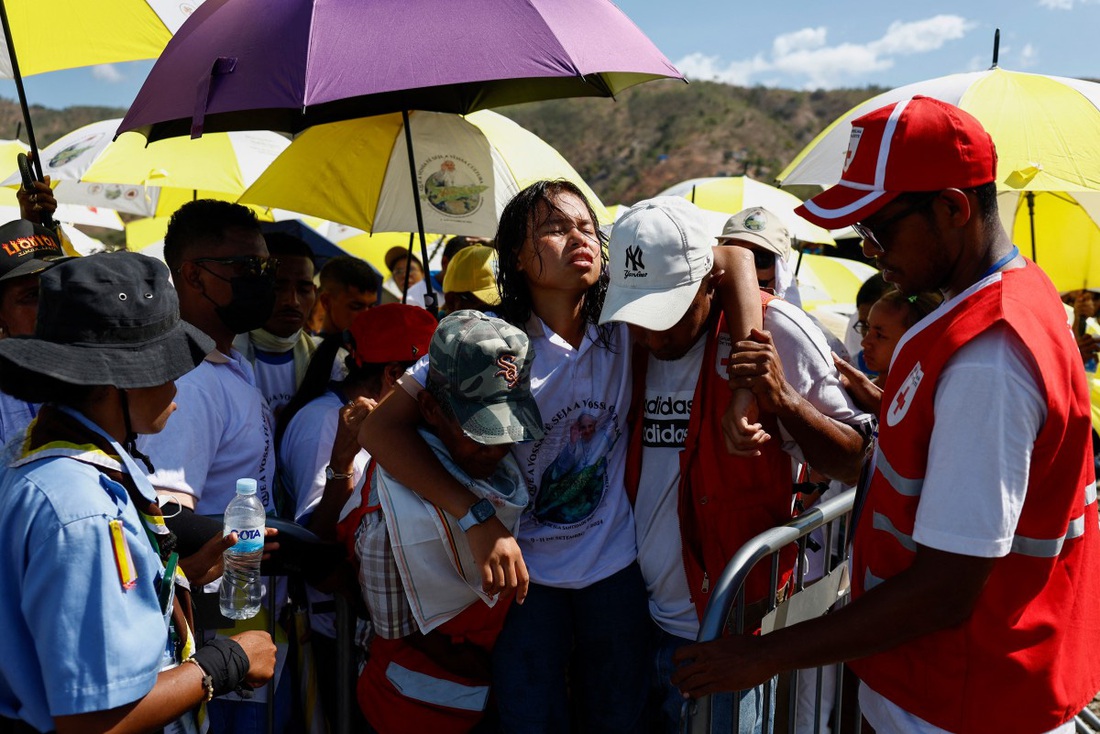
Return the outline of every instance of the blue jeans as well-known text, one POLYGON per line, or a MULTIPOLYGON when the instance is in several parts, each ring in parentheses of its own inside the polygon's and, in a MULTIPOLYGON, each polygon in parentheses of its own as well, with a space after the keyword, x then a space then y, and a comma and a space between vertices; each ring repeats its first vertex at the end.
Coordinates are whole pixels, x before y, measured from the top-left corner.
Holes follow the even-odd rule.
MULTIPOLYGON (((775 679, 768 683, 746 691, 716 693, 711 696, 711 732, 719 733, 758 734, 763 731, 765 686, 771 689, 768 717, 769 721, 774 719, 775 697, 775 679), (734 701, 737 696, 739 716, 735 730, 734 701)), ((682 708, 685 701, 679 689, 671 683, 671 676, 676 667, 673 661, 673 656, 677 649, 695 641, 675 636, 657 627, 654 664, 654 684, 658 692, 660 731, 670 734, 678 734, 680 725, 682 708)))
POLYGON ((532 584, 524 605, 512 604, 493 652, 493 681, 503 732, 564 733, 570 732, 570 695, 585 733, 629 733, 646 731, 646 711, 650 633, 646 589, 636 562, 621 571, 582 589, 561 589, 532 584))

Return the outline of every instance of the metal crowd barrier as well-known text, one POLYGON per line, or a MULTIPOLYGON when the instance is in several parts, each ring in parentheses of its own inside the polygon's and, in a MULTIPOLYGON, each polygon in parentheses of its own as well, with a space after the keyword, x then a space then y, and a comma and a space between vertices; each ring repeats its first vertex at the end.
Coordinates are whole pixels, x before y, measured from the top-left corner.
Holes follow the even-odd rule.
MULTIPOLYGON (((797 544, 799 558, 793 579, 793 590, 789 598, 778 604, 776 599, 770 599, 763 629, 786 626, 813 616, 819 616, 835 604, 846 603, 848 596, 846 568, 848 541, 855 491, 851 489, 812 507, 787 524, 764 532, 747 543, 735 554, 718 580, 704 615, 697 641, 702 642, 718 639, 727 629, 734 633, 743 633, 745 617, 744 583, 757 564, 770 560, 772 589, 779 585, 779 551, 792 544, 797 544), (823 555, 823 576, 819 579, 806 579, 807 547, 818 544, 823 555), (809 536, 820 529, 824 538, 816 544, 809 536), (812 611, 799 610, 808 604, 812 611)), ((793 734, 796 730, 799 674, 796 670, 778 685, 764 685, 764 734, 783 731, 793 734), (786 717, 777 709, 777 698, 786 698, 786 717)), ((812 725, 798 730, 817 734, 859 732, 860 718, 857 711, 850 726, 835 726, 843 720, 843 664, 835 667, 836 688, 831 694, 832 714, 829 721, 822 721, 825 696, 822 668, 817 668, 812 725)), ((710 734, 712 697, 705 697, 684 705, 681 731, 693 734, 710 734)), ((738 706, 733 706, 733 732, 739 731, 738 706)))

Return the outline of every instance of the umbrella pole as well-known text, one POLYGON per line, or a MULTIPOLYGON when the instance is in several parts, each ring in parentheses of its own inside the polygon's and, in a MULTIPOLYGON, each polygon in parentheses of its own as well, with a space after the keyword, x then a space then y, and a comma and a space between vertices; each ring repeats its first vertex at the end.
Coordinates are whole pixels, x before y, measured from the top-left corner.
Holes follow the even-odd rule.
MULTIPOLYGON (((419 187, 415 167, 415 161, 409 121, 409 115, 408 110, 403 109, 402 114, 405 136, 416 217, 426 282, 426 292, 424 298, 425 308, 434 315, 438 313, 437 299, 432 287, 428 262, 428 257, 423 217, 419 194, 419 187)), ((410 242, 410 250, 413 243, 410 242)))
POLYGON ((408 257, 406 264, 404 281, 402 285, 402 302, 403 304, 407 303, 407 296, 409 285, 409 277, 411 269, 410 265, 414 247, 415 233, 410 232, 409 237, 409 241, 407 249, 408 257))
POLYGON ((29 108, 15 50, 5 2, 0 0, 0 23, 2 23, 4 35, 24 122, 32 155, 32 165, 39 181, 44 179, 42 167, 39 158, 39 151, 33 130, 29 108))
POLYGON ((804 250, 801 246, 797 238, 792 238, 792 245, 798 249, 799 255, 797 261, 794 275, 797 277, 803 260, 804 250))
POLYGON ((1036 248, 1034 204, 1034 192, 1028 190, 1026 194, 1029 216, 1029 221, 1031 244, 1031 258, 1033 262, 1037 262, 1036 255, 1036 248))

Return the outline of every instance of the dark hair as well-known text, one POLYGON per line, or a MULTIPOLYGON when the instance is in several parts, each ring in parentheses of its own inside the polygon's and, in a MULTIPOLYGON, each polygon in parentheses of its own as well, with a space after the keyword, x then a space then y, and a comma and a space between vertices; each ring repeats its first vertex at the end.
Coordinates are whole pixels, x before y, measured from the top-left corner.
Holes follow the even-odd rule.
POLYGON ((458 251, 476 243, 470 241, 468 237, 461 235, 456 235, 447 240, 442 253, 442 258, 452 258, 458 251))
POLYGON ((274 257, 302 257, 314 262, 314 254, 305 241, 293 235, 283 232, 267 232, 263 234, 269 254, 274 257))
MULTIPOLYGON (((518 255, 524 243, 541 222, 535 220, 541 216, 544 220, 560 210, 554 200, 562 194, 571 193, 583 202, 593 223, 599 223, 594 210, 582 191, 572 182, 561 179, 538 181, 519 192, 505 207, 500 218, 495 240, 499 256, 498 283, 502 303, 495 310, 506 320, 522 329, 532 315, 532 297, 525 277, 518 269, 518 255)), ((595 234, 600 246, 601 272, 597 280, 584 295, 581 313, 586 322, 597 325, 608 285, 606 235, 597 226, 595 234)), ((600 343, 608 347, 611 330, 609 324, 598 328, 600 343)))
POLYGON ((897 308, 904 309, 906 314, 903 322, 907 330, 913 326, 938 307, 942 302, 943 298, 939 293, 925 292, 910 296, 905 295, 898 290, 888 290, 877 302, 889 304, 897 308))
MULTIPOLYGON (((275 436, 275 447, 279 446, 287 428, 295 415, 308 404, 325 393, 332 378, 333 364, 340 349, 344 344, 344 333, 328 335, 318 347, 312 356, 302 381, 295 394, 279 415, 275 436)), ((349 373, 342 384, 366 387, 368 392, 380 393, 385 370, 391 363, 368 363, 357 366, 350 354, 344 363, 349 373)), ((410 362, 397 362, 403 371, 414 363, 410 362)))
POLYGON ((171 271, 178 272, 185 258, 187 250, 194 245, 204 242, 219 244, 228 229, 239 228, 261 233, 260 225, 253 211, 241 205, 219 200, 203 199, 185 203, 170 218, 164 240, 164 258, 171 271))
POLYGON ((877 272, 872 275, 862 284, 857 293, 855 302, 857 306, 875 302, 884 294, 889 291, 893 290, 893 286, 885 281, 881 273, 877 272))
POLYGON ((320 289, 331 289, 336 286, 346 287, 350 286, 362 292, 375 292, 381 287, 381 280, 376 272, 367 262, 355 257, 343 255, 330 258, 321 269, 319 275, 320 289))
POLYGON ((978 202, 979 207, 981 208, 984 224, 989 225, 998 219, 997 189, 996 182, 992 182, 978 186, 972 189, 978 202))
POLYGON ((72 384, 21 366, 7 359, 0 359, 0 390, 20 400, 32 403, 44 403, 48 402, 73 407, 78 407, 85 404, 105 387, 101 385, 80 385, 72 384))

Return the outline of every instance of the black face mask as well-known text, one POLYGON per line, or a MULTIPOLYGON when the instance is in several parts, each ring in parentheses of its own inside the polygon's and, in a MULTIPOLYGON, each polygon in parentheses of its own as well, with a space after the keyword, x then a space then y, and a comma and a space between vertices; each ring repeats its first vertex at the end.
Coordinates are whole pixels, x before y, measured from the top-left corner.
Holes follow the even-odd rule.
MULTIPOLYGON (((262 327, 271 316, 275 303, 276 295, 273 275, 266 274, 250 275, 241 275, 227 278, 207 270, 213 275, 230 283, 232 295, 230 302, 224 305, 215 304, 215 313, 226 327, 235 334, 241 334, 262 327)), ((205 297, 213 303, 212 299, 204 293, 205 297)))
POLYGON ((236 334, 241 334, 262 327, 271 316, 276 300, 276 294, 273 277, 268 275, 248 275, 235 277, 228 279, 232 290, 232 298, 228 304, 216 307, 215 311, 226 327, 236 334))

